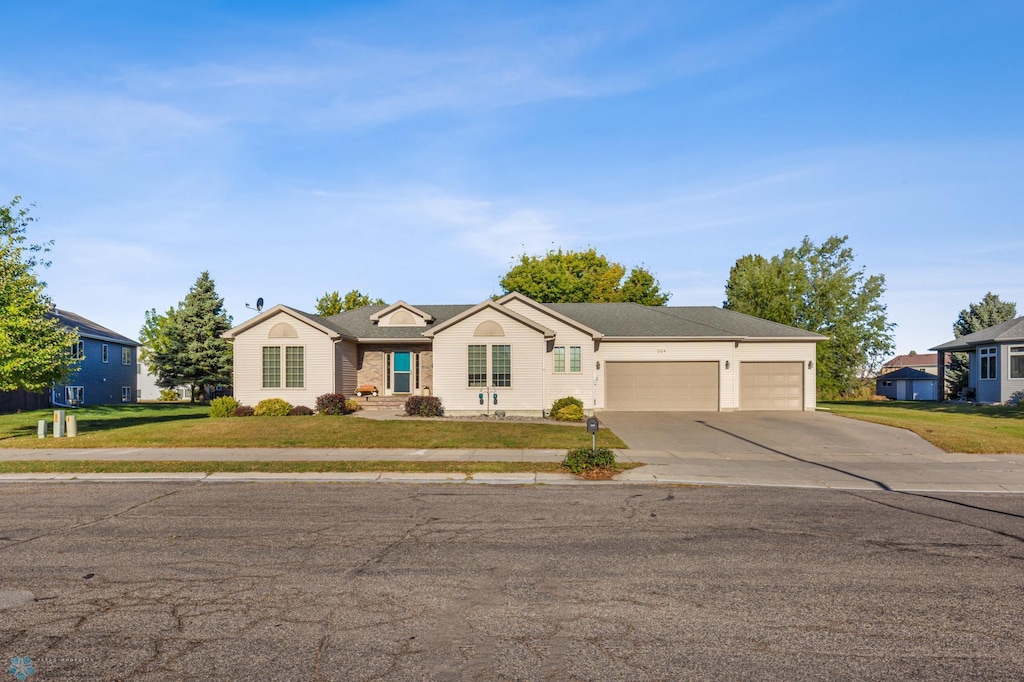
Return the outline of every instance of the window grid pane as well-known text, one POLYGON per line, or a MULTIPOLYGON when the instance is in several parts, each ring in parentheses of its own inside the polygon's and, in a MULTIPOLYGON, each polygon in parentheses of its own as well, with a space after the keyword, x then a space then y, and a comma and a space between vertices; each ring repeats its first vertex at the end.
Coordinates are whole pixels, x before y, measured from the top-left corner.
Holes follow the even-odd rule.
POLYGON ((1024 378, 1024 354, 1015 354, 1010 356, 1010 379, 1020 379, 1024 378))
POLYGON ((486 345, 468 345, 468 385, 471 387, 485 387, 487 378, 486 353, 486 345))
POLYGON ((554 347, 554 372, 565 372, 565 347, 554 347))
POLYGON ((262 384, 262 388, 279 388, 281 384, 281 372, 280 347, 263 347, 262 352, 262 373, 263 377, 262 384))
POLYGON ((304 347, 286 347, 285 384, 287 388, 304 388, 304 347))
POLYGON ((581 372, 581 347, 570 347, 570 372, 581 372))
POLYGON ((492 348, 492 386, 497 387, 511 387, 511 345, 494 345, 492 348))

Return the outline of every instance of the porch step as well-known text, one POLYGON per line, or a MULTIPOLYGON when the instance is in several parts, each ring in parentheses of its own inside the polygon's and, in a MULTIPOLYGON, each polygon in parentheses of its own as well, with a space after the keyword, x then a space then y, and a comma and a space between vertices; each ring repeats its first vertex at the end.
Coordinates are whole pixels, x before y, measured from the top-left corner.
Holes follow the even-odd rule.
POLYGON ((401 411, 404 407, 406 400, 408 396, 365 396, 356 398, 364 410, 392 410, 401 411))

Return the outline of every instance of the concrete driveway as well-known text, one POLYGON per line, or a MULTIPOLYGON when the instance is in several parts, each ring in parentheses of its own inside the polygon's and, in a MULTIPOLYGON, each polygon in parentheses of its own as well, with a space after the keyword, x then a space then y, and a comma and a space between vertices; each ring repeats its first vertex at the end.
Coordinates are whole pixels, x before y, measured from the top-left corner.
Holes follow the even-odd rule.
POLYGON ((632 451, 666 451, 681 456, 691 455, 754 456, 772 452, 794 456, 835 455, 943 455, 942 451, 915 434, 906 430, 849 419, 821 412, 598 412, 599 421, 619 435, 632 451))

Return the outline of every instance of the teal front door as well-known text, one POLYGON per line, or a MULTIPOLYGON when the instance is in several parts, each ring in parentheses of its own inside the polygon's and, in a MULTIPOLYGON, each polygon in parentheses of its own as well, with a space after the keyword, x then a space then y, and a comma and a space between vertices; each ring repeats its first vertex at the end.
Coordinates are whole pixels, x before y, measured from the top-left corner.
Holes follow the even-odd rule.
POLYGON ((393 355, 393 365, 394 393, 399 394, 405 394, 410 393, 411 381, 411 352, 395 352, 393 355))

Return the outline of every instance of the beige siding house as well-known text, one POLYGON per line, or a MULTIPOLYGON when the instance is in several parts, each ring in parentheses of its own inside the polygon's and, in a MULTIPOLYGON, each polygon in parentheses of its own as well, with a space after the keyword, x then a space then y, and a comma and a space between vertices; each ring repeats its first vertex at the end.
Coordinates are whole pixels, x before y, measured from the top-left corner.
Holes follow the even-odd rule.
POLYGON ((713 307, 647 307, 629 303, 541 304, 515 292, 498 300, 472 305, 413 306, 402 301, 386 306, 370 306, 325 318, 277 305, 225 334, 235 345, 235 397, 250 406, 267 397, 281 397, 296 405, 314 406, 317 395, 333 392, 354 395, 357 387, 372 386, 380 396, 437 395, 450 415, 502 412, 509 415, 542 415, 558 397, 579 397, 588 413, 603 410, 665 411, 674 410, 814 410, 816 388, 814 362, 820 335, 713 307))

